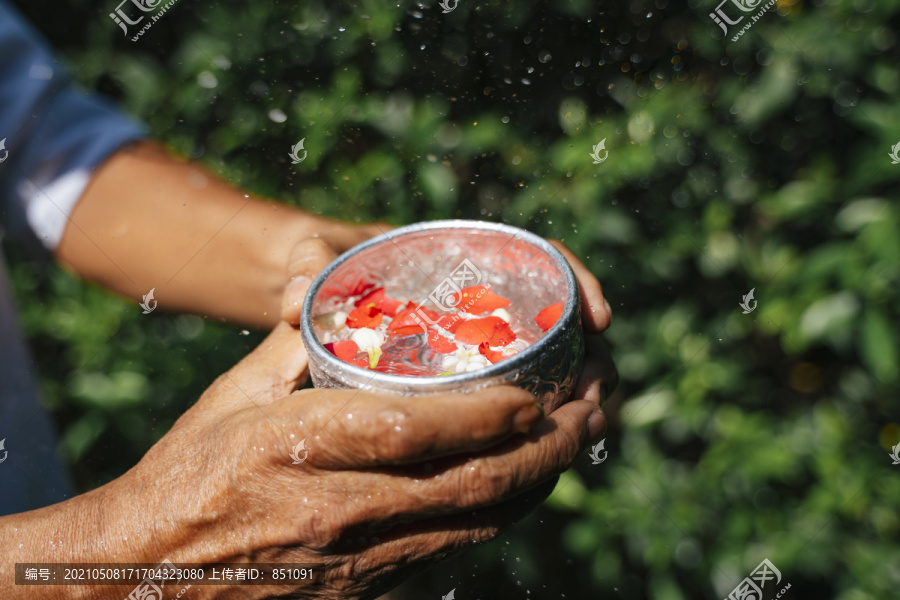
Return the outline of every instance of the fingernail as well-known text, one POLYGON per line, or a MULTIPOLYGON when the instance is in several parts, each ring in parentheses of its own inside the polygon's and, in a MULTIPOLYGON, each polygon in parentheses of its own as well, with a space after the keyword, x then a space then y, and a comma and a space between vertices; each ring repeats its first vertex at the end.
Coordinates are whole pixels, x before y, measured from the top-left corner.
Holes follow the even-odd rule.
POLYGON ((610 305, 606 299, 604 297, 604 300, 603 300, 605 308, 607 312, 611 319, 612 313, 610 305))
POLYGON ((543 415, 543 408, 539 403, 535 403, 519 410, 515 415, 513 421, 513 427, 516 432, 525 432, 529 431, 531 427, 541 419, 543 415))
POLYGON ((590 439, 594 441, 601 438, 605 434, 607 426, 605 415, 601 409, 597 408, 592 411, 588 418, 587 426, 590 439))

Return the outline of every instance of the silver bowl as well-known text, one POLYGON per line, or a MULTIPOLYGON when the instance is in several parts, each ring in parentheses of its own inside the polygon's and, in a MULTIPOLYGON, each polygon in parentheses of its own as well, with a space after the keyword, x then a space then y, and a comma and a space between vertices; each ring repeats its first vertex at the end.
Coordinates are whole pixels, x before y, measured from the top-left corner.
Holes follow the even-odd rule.
POLYGON ((346 388, 414 395, 445 392, 469 392, 493 385, 514 385, 532 392, 543 404, 547 414, 571 398, 584 356, 584 339, 581 325, 580 296, 574 273, 562 254, 544 239, 517 227, 480 221, 449 220, 419 223, 393 230, 364 242, 343 254, 317 276, 305 298, 301 323, 302 338, 308 352, 311 378, 316 388, 346 388), (350 296, 361 280, 386 287, 388 293, 399 288, 427 309, 438 311, 453 307, 459 288, 479 284, 486 285, 512 301, 512 305, 523 314, 536 315, 538 311, 565 298, 563 312, 557 323, 529 347, 510 357, 477 371, 437 377, 416 377, 377 372, 346 363, 327 351, 314 332, 313 318, 333 309, 338 300, 350 296))

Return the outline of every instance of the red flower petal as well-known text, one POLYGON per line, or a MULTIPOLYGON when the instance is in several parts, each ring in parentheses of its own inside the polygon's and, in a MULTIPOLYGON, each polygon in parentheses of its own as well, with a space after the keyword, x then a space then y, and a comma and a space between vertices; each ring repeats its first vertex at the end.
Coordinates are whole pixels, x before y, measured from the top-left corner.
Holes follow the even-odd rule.
POLYGON ((482 342, 479 346, 479 352, 489 360, 493 365, 502 360, 507 357, 503 352, 491 349, 489 345, 485 342, 482 342))
POLYGON ((382 310, 371 305, 369 306, 361 306, 351 311, 347 318, 346 325, 350 328, 373 328, 378 327, 381 323, 383 318, 383 314, 382 310))
POLYGON ((356 355, 359 351, 358 345, 353 340, 349 340, 345 341, 334 342, 332 353, 340 359, 348 362, 356 357, 356 355))
POLYGON ((511 301, 496 294, 489 288, 485 286, 472 286, 461 289, 460 302, 456 307, 458 310, 472 314, 480 314, 509 306, 511 301))
POLYGON ((385 295, 385 290, 382 286, 366 294, 361 298, 353 303, 355 307, 363 307, 371 305, 381 310, 390 317, 396 315, 403 303, 385 295))
POLYGON ((422 326, 415 325, 413 326, 404 326, 398 327, 388 331, 388 336, 403 336, 416 335, 426 333, 422 326))
POLYGON ((359 295, 363 294, 375 286, 375 284, 364 280, 360 280, 353 288, 348 295, 350 297, 359 295))
POLYGON ((365 368, 368 367, 368 360, 365 358, 354 358, 359 351, 358 345, 351 340, 324 344, 325 349, 342 360, 348 363, 365 368))
POLYGON ((431 322, 437 321, 438 315, 432 311, 425 309, 415 308, 406 308, 397 314, 387 328, 391 334, 408 335, 420 333, 424 333, 431 322), (420 310, 422 314, 417 314, 420 310))
POLYGON ((534 320, 541 329, 543 331, 547 331, 557 322, 561 315, 563 310, 563 304, 561 302, 547 307, 540 311, 534 320))
POLYGON ((366 306, 370 304, 378 308, 382 308, 381 304, 385 296, 385 291, 383 287, 374 290, 368 293, 354 303, 354 306, 358 307, 362 306, 366 306))
POLYGON ((458 348, 457 344, 435 330, 429 330, 428 335, 428 345, 435 351, 442 354, 448 354, 456 351, 458 348))
POLYGON ((396 315, 400 310, 403 304, 402 302, 389 297, 385 296, 381 304, 381 308, 385 314, 392 317, 396 315))
POLYGON ((498 317, 491 316, 483 318, 474 319, 463 322, 458 328, 455 335, 456 340, 467 344, 478 345, 485 342, 492 346, 505 346, 516 339, 516 335, 505 321, 498 317))

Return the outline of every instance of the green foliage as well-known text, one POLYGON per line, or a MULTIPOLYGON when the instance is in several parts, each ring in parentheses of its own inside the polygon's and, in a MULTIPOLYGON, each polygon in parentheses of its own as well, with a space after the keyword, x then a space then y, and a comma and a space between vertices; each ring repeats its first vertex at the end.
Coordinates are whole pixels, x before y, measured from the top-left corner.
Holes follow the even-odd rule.
MULTIPOLYGON (((886 451, 900 440, 897 409, 900 248, 899 168, 886 155, 900 137, 896 3, 841 0, 803 4, 783 0, 733 44, 707 17, 716 3, 462 2, 446 15, 433 3, 222 2, 179 3, 138 43, 124 42, 96 4, 27 8, 60 43, 83 84, 112 93, 173 149, 200 160, 237 185, 319 213, 359 221, 379 219, 398 224, 449 217, 501 220, 566 242, 600 279, 616 316, 608 334, 622 381, 608 408, 607 461, 594 467, 584 455, 562 478, 546 506, 503 539, 415 579, 404 588, 409 597, 438 597, 458 582, 457 596, 557 598, 722 598, 765 557, 779 567, 795 598, 886 599, 900 586, 900 467, 892 467, 886 451), (292 166, 286 153, 303 137, 308 160, 292 166), (610 158, 594 166, 588 152, 603 138, 610 158), (752 287, 759 307, 745 316, 737 304, 752 287)), ((20 258, 12 265, 18 300, 39 362, 44 392, 63 428, 63 449, 85 489, 127 470, 215 377, 261 339, 197 317, 141 316, 136 306, 20 258)))

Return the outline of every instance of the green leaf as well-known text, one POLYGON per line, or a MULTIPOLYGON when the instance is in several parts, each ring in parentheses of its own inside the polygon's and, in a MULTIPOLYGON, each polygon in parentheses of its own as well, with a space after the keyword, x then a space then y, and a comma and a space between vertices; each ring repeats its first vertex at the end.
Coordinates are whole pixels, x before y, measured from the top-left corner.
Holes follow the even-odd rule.
POLYGON ((885 200, 878 198, 867 198, 855 200, 849 203, 836 215, 835 222, 843 231, 852 232, 857 230, 870 223, 886 219, 890 214, 890 208, 888 204, 885 200))
POLYGON ((74 463, 80 460, 94 444, 106 429, 108 424, 106 417, 99 411, 90 411, 67 428, 60 442, 64 452, 68 458, 70 463, 74 463))
POLYGON ((553 492, 544 503, 548 506, 563 511, 580 511, 587 496, 587 491, 578 474, 571 469, 561 474, 560 478, 553 492))
POLYGON ((806 310, 801 318, 800 329, 803 335, 810 340, 816 340, 832 334, 842 333, 851 326, 853 321, 859 310, 859 301, 852 292, 841 292, 816 301, 806 310))
POLYGON ((140 405, 144 402, 148 387, 147 379, 143 374, 135 372, 127 372, 123 371, 108 376, 102 373, 90 372, 79 372, 74 375, 71 388, 73 396, 81 400, 87 405, 102 409, 113 409, 140 405))
POLYGON ((900 363, 896 339, 896 333, 888 320, 879 309, 868 309, 865 313, 859 338, 859 350, 864 363, 881 383, 894 383, 897 379, 897 370, 900 363))

